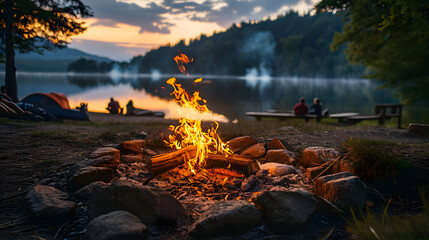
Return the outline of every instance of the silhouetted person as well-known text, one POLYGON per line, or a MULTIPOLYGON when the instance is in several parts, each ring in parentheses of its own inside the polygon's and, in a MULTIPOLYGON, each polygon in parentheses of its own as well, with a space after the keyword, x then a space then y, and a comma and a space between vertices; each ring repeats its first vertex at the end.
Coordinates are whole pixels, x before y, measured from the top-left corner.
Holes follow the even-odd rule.
POLYGON ((106 108, 109 112, 111 114, 115 114, 122 113, 123 109, 120 106, 119 102, 115 100, 112 98, 110 98, 110 102, 108 103, 108 107, 106 108))
POLYGON ((13 101, 12 100, 7 94, 7 90, 5 86, 1 86, 1 91, 0 89, 1 93, 0 91, 0 96, 9 101, 13 101))
POLYGON ((133 101, 131 100, 130 99, 126 106, 127 111, 126 114, 127 115, 135 115, 136 113, 136 109, 133 104, 133 101))
POLYGON ((305 103, 305 100, 302 96, 299 100, 300 102, 295 105, 293 109, 293 110, 296 116, 297 115, 304 115, 308 113, 308 107, 305 103))
POLYGON ((322 105, 319 99, 317 98, 318 97, 314 98, 313 104, 310 108, 309 114, 314 114, 318 116, 319 117, 323 116, 322 115, 322 105))

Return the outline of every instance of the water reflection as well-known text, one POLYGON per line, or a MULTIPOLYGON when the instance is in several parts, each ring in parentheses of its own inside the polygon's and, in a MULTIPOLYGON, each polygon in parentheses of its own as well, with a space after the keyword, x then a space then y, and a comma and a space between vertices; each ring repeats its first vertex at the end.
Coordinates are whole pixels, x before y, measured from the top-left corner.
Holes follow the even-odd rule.
MULTIPOLYGON (((377 84, 372 81, 360 79, 325 79, 303 78, 272 78, 268 81, 253 79, 249 82, 245 77, 215 76, 204 76, 201 83, 196 84, 192 81, 201 76, 192 76, 186 77, 179 75, 177 79, 189 93, 199 89, 201 97, 207 100, 207 105, 210 110, 221 115, 209 116, 220 120, 222 114, 231 120, 236 119, 241 120, 245 118, 245 111, 265 111, 271 109, 290 111, 301 96, 306 97, 307 103, 311 104, 313 97, 319 97, 324 105, 331 113, 340 112, 349 112, 372 113, 375 103, 395 103, 399 101, 387 90, 376 90, 377 84)), ((17 73, 20 99, 28 94, 36 92, 60 92, 66 94, 70 101, 71 107, 75 107, 81 102, 88 102, 90 111, 106 112, 105 108, 110 97, 117 98, 123 107, 131 98, 134 102, 136 107, 146 109, 166 112, 166 117, 172 118, 176 117, 177 105, 171 102, 170 93, 174 90, 165 81, 173 75, 148 74, 144 75, 118 75, 112 76, 100 74, 81 75, 65 74, 51 74, 17 73)), ((0 81, 5 82, 3 74, 0 81)))

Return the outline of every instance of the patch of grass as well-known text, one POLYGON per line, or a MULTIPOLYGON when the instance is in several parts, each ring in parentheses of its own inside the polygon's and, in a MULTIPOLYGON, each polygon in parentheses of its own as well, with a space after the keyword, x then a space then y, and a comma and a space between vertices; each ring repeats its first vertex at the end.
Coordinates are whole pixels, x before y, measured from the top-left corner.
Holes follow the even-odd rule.
POLYGON ((347 230, 353 235, 355 239, 371 239, 380 240, 384 239, 395 240, 422 239, 429 239, 429 208, 427 200, 423 195, 424 212, 414 215, 406 215, 388 216, 387 211, 388 206, 386 206, 383 216, 380 218, 373 213, 369 212, 359 220, 353 213, 353 221, 348 223, 347 230))
POLYGON ((42 138, 54 138, 64 140, 76 140, 79 134, 73 131, 64 130, 62 131, 32 131, 29 133, 31 137, 42 138))
POLYGON ((356 175, 367 181, 371 181, 378 178, 389 177, 393 179, 398 176, 399 172, 410 167, 412 165, 407 161, 399 158, 392 154, 392 150, 401 146, 394 142, 383 140, 357 139, 351 138, 343 142, 343 151, 346 152, 345 160, 349 162, 356 175))

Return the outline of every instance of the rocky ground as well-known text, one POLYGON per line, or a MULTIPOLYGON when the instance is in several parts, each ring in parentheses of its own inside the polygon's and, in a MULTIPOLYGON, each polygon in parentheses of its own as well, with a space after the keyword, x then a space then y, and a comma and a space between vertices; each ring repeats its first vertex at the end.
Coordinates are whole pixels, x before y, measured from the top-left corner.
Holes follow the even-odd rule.
MULTIPOLYGON (((7 121, 0 122, 1 147, 0 158, 1 163, 0 182, 1 195, 0 200, 0 239, 60 239, 66 234, 70 237, 81 237, 82 233, 72 231, 86 228, 74 223, 57 224, 33 218, 26 196, 35 184, 55 182, 58 189, 68 192, 67 183, 55 181, 68 173, 70 167, 83 160, 90 158, 90 154, 99 147, 108 145, 115 146, 124 141, 142 138, 142 131, 149 133, 167 128, 171 121, 161 121, 157 120, 141 122, 135 121, 128 123, 121 121, 97 121, 90 123, 30 123, 7 121)), ((400 147, 393 149, 394 154, 411 162, 415 168, 408 174, 413 175, 411 182, 398 183, 398 185, 407 185, 407 191, 376 189, 381 198, 392 199, 392 212, 397 213, 414 213, 422 211, 421 202, 417 193, 417 186, 428 186, 429 156, 429 137, 407 132, 407 130, 374 126, 340 126, 329 124, 321 124, 294 122, 245 122, 245 123, 221 125, 219 131, 222 138, 228 140, 238 136, 249 135, 259 142, 268 142, 277 137, 299 158, 305 148, 312 146, 330 147, 340 150, 342 142, 350 138, 381 139, 400 143, 400 147)), ((139 224, 139 220, 125 212, 115 212, 114 216, 107 219, 125 218, 136 222, 135 228, 130 231, 142 231, 147 226, 139 224)), ((231 206, 215 206, 220 209, 245 209, 245 214, 256 210, 250 205, 241 202, 231 206)), ((280 234, 262 229, 258 229, 254 236, 274 237, 280 234)), ((337 228, 341 229, 330 235, 333 239, 348 236, 341 224, 337 228)), ((330 221, 320 217, 311 219, 311 225, 330 221)), ((256 225, 258 213, 250 214, 252 217, 250 226, 256 225)), ((164 238, 165 229, 151 237, 164 238)), ((93 223, 87 229, 94 229, 101 225, 93 223)), ((80 216, 85 217, 87 213, 77 212, 80 216)), ((167 234, 168 238, 174 237, 174 234, 167 234)), ((80 205, 71 208, 83 209, 80 205)), ((186 198, 180 193, 177 197, 186 198)), ((313 205, 311 199, 307 206, 313 205)), ((270 195, 264 197, 270 200, 270 195)), ((249 240, 253 236, 247 236, 249 240)), ((258 205, 257 199, 254 203, 258 205)))

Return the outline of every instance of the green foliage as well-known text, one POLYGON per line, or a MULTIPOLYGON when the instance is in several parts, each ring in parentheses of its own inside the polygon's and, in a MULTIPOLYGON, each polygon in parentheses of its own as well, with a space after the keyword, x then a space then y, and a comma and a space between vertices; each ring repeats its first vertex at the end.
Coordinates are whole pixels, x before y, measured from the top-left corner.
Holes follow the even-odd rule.
POLYGON ((67 71, 70 72, 86 72, 84 73, 93 72, 110 72, 112 68, 113 63, 109 62, 104 62, 98 63, 97 61, 90 59, 85 58, 81 58, 71 63, 68 66, 67 71))
MULTIPOLYGON (((43 53, 44 49, 51 49, 55 46, 64 47, 70 39, 70 37, 76 35, 85 31, 87 29, 83 26, 83 22, 77 21, 77 17, 87 17, 92 16, 88 6, 84 5, 81 0, 72 0, 62 1, 54 0, 50 1, 42 0, 14 0, 14 35, 15 49, 22 53, 31 52, 43 53), (48 40, 48 42, 42 41, 42 39, 48 40)), ((0 61, 4 61, 5 53, 4 36, 5 38, 5 0, 0 0, 0 44, 0 61)))
POLYGON ((224 32, 215 33, 209 37, 203 35, 190 40, 187 46, 183 40, 173 46, 167 45, 148 52, 145 56, 138 56, 133 59, 130 64, 138 64, 140 72, 149 73, 153 69, 157 69, 164 73, 174 73, 178 72, 176 64, 172 59, 179 51, 193 58, 194 62, 187 66, 188 71, 193 74, 206 74, 245 75, 249 69, 256 69, 260 75, 265 70, 275 76, 301 76, 314 77, 321 76, 326 77, 361 76, 364 67, 350 65, 342 52, 330 52, 329 45, 336 31, 340 31, 342 27, 342 17, 327 13, 314 15, 307 14, 302 17, 295 12, 290 12, 273 20, 269 19, 257 22, 243 22, 238 25, 234 25, 224 32))
POLYGON ((350 164, 355 174, 367 181, 373 181, 373 180, 385 177, 389 177, 394 179, 398 175, 400 171, 409 167, 410 163, 393 155, 391 150, 401 147, 397 143, 381 140, 359 139, 350 138, 343 143, 343 151, 346 152, 345 158, 350 164))
POLYGON ((358 0, 354 1, 338 0, 323 0, 315 6, 319 12, 332 11, 345 11, 345 24, 341 33, 336 33, 331 48, 336 51, 342 44, 347 44, 346 57, 353 63, 361 63, 368 67, 370 71, 367 77, 383 81, 383 87, 394 88, 405 103, 412 103, 422 100, 429 100, 429 71, 427 59, 429 59, 429 1, 391 0, 358 0))
POLYGON ((353 222, 348 222, 348 231, 357 239, 371 239, 378 240, 382 239, 397 240, 420 239, 429 239, 429 209, 427 201, 423 195, 424 212, 414 215, 401 215, 388 217, 387 212, 387 206, 381 219, 373 213, 369 212, 359 220, 354 214, 353 217, 353 222))

